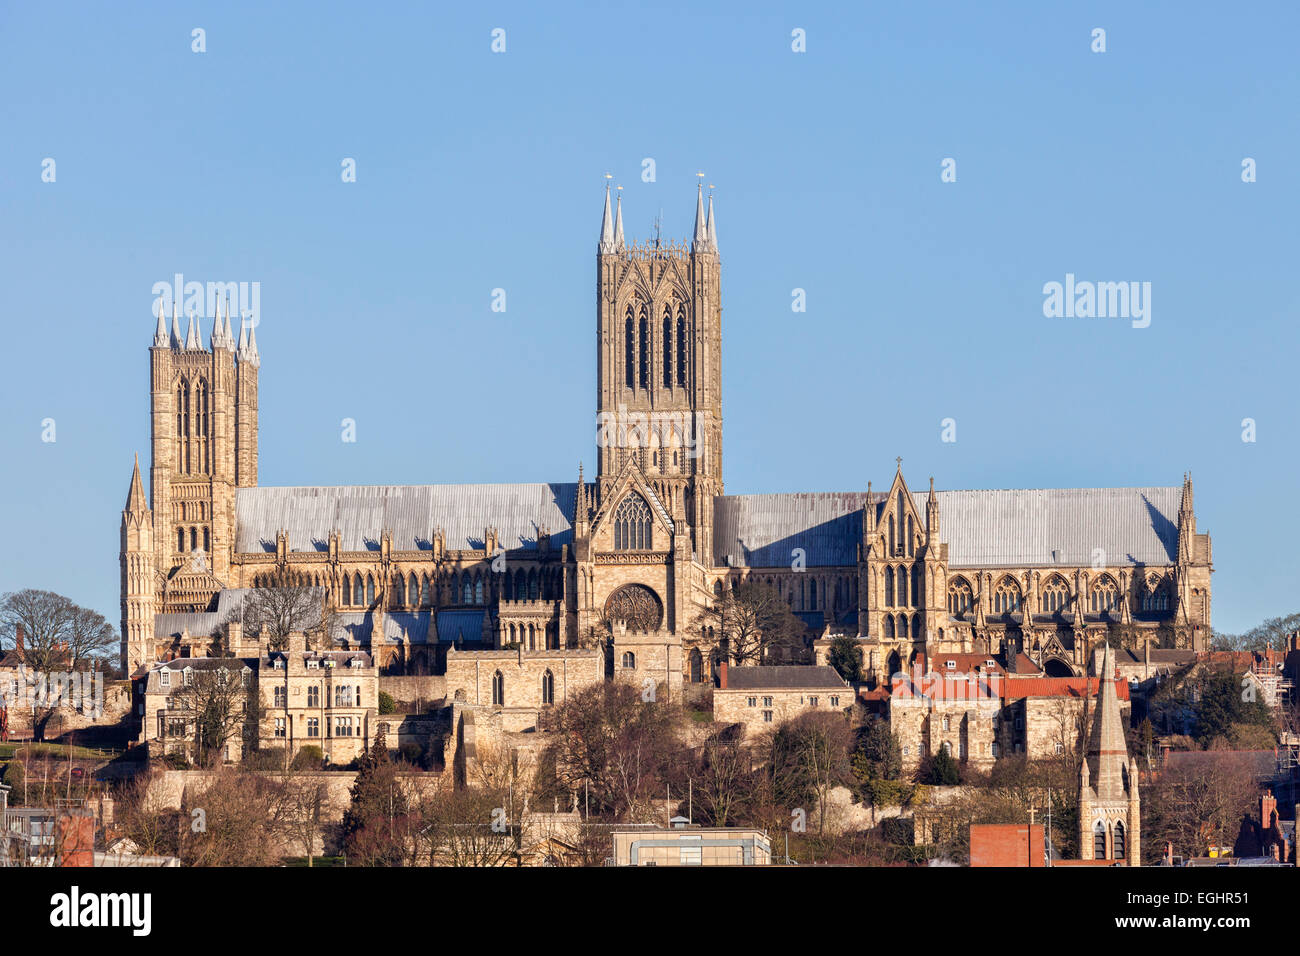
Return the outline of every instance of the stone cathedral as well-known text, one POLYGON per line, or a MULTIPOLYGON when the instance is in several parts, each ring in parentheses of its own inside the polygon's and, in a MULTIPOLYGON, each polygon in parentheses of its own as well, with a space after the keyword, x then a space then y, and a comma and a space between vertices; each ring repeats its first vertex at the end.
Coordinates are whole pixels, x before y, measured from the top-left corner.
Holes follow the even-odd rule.
POLYGON ((161 312, 150 352, 151 451, 147 494, 137 458, 121 523, 122 658, 128 672, 176 651, 177 642, 210 629, 250 589, 288 578, 320 589, 340 645, 368 647, 388 673, 438 673, 451 653, 511 650, 541 655, 602 647, 606 675, 669 683, 708 681, 720 655, 715 636, 698 614, 737 580, 757 579, 778 590, 808 627, 808 648, 838 632, 859 638, 872 681, 906 668, 920 652, 987 653, 1014 663, 1022 652, 1051 676, 1082 674, 1097 642, 1202 648, 1210 632, 1211 542, 1196 526, 1191 477, 1169 487, 944 491, 910 488, 900 465, 883 491, 726 495, 723 482, 721 269, 712 201, 699 192, 691 242, 629 241, 607 187, 596 257, 596 469, 590 480, 525 484, 263 487, 258 484, 258 347, 251 328, 234 337, 227 304, 204 343, 192 317, 184 337, 174 310, 169 328, 161 312))

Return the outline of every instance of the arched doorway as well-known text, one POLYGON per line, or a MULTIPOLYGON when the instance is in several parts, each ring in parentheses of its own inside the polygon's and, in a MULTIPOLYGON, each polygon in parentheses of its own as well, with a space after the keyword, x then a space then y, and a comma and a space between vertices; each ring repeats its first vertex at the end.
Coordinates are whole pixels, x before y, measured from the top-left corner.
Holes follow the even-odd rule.
POLYGON ((703 681, 703 658, 699 648, 693 648, 690 653, 689 658, 689 681, 692 683, 699 683, 703 681))

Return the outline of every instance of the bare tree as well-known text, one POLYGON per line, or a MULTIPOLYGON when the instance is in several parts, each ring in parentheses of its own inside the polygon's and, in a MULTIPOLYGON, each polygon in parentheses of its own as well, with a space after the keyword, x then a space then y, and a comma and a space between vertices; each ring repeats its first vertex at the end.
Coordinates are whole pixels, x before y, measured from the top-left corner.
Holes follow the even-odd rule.
POLYGON ((75 666, 89 659, 103 657, 117 649, 119 642, 116 632, 100 614, 76 604, 65 596, 49 591, 34 589, 5 593, 0 600, 0 646, 7 642, 10 648, 15 647, 19 628, 23 634, 22 658, 25 667, 46 673, 75 666))
POLYGON ((1211 845, 1233 845, 1244 816, 1251 811, 1260 790, 1248 757, 1234 751, 1211 751, 1162 769, 1142 793, 1144 854, 1153 860, 1163 855, 1166 843, 1172 843, 1176 853, 1186 856, 1204 856, 1211 845))
POLYGON ((238 735, 245 732, 251 722, 255 724, 258 711, 256 696, 244 681, 242 660, 218 659, 196 659, 190 664, 191 672, 186 682, 171 694, 174 705, 168 713, 186 720, 193 728, 194 761, 198 766, 207 766, 224 758, 227 744, 238 735))
POLYGON ((223 623, 239 622, 246 634, 268 633, 271 650, 283 650, 287 644, 289 633, 302 632, 315 639, 333 636, 334 616, 326 611, 324 589, 307 584, 296 574, 286 568, 280 568, 270 576, 269 584, 249 590, 238 607, 234 608, 223 623))
POLYGON ((738 735, 714 734, 702 745, 690 774, 690 785, 697 798, 705 817, 713 826, 724 827, 747 796, 747 784, 752 758, 748 750, 738 735))
POLYGON ((798 650, 805 627, 792 613, 787 602, 776 589, 759 582, 746 580, 737 583, 696 613, 696 626, 706 628, 713 639, 715 649, 723 649, 736 665, 759 664, 765 660, 770 649, 780 646, 798 650))
POLYGON ((196 866, 267 866, 279 863, 284 848, 287 816, 291 802, 282 782, 272 777, 226 767, 215 772, 208 782, 189 797, 182 808, 179 854, 185 863, 196 866))
POLYGON ((325 826, 321 808, 325 800, 324 788, 317 780, 298 774, 289 773, 282 780, 285 794, 283 822, 286 836, 301 849, 306 858, 307 867, 311 868, 315 857, 317 843, 323 838, 325 826))

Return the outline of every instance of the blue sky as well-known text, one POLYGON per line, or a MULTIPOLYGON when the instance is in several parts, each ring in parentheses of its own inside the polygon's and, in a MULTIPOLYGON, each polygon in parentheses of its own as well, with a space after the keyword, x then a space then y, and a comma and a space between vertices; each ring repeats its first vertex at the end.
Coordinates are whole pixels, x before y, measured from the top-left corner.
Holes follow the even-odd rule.
POLYGON ((118 527, 135 451, 148 461, 148 356, 154 283, 172 279, 260 282, 262 484, 408 483, 573 480, 580 459, 594 466, 594 257, 605 172, 622 184, 628 233, 645 238, 661 210, 665 235, 689 235, 697 170, 714 184, 723 273, 726 491, 854 490, 888 481, 899 454, 912 485, 963 488, 1173 485, 1193 471, 1199 528, 1214 535, 1214 625, 1230 632, 1293 610, 1299 525, 1293 494, 1299 430, 1292 393, 1297 332, 1297 9, 1295 5, 1095 4, 731 4, 5 4, 0 11, 0 270, 6 300, 0 591, 32 586, 58 590, 118 621, 118 527), (1044 318, 1042 286, 1065 278, 1152 283, 1151 320, 1044 318), (357 443, 340 441, 342 418, 357 420, 357 443), (806 289, 807 312, 791 313, 791 289, 806 289), (356 159, 357 183, 341 182, 342 158, 356 159), (492 289, 507 290, 507 312, 490 311, 492 289), (939 181, 944 158, 957 160, 957 182, 939 181), (1258 182, 1241 182, 1243 158, 1256 160, 1258 182), (957 442, 941 442, 942 419, 956 419, 957 442), (793 29, 806 30, 807 53, 791 52, 793 29), (506 52, 490 51, 492 29, 506 30, 506 52), (1106 29, 1106 53, 1090 51, 1095 27, 1106 29), (193 28, 205 30, 206 53, 191 52, 193 28), (1242 442, 1242 419, 1255 419, 1257 441, 1242 442), (643 158, 655 159, 656 182, 641 181, 643 158), (55 419, 56 441, 42 442, 43 419, 55 419), (55 159, 56 182, 42 182, 44 159, 55 159))

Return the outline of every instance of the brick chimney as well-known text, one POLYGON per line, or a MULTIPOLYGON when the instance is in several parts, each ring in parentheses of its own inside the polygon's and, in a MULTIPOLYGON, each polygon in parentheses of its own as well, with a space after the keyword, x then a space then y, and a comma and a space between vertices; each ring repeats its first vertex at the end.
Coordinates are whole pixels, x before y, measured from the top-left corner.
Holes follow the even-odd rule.
POLYGON ((725 659, 720 662, 719 679, 719 688, 724 690, 728 688, 728 664, 725 659))
POLYGON ((1270 789, 1265 789, 1261 797, 1261 812, 1260 816, 1261 822, 1261 826, 1265 829, 1271 828, 1277 812, 1277 802, 1270 789))
POLYGON ((15 626, 15 650, 21 658, 25 651, 25 630, 21 622, 15 626))

